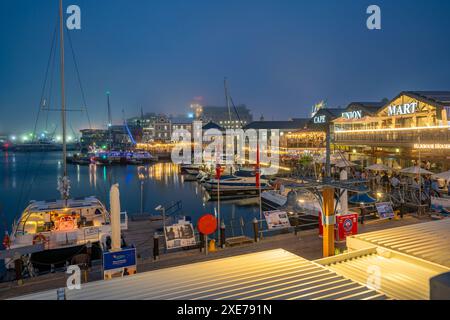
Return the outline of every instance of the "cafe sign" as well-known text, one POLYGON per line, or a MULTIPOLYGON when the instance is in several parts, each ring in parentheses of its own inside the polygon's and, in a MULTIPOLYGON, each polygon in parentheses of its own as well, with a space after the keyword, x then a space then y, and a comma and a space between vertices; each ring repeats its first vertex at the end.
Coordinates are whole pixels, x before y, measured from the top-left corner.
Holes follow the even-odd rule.
POLYGON ((414 102, 410 103, 406 103, 402 105, 392 105, 388 107, 388 116, 392 116, 405 115, 414 114, 416 111, 418 103, 417 102, 414 102))
POLYGON ((343 112, 342 114, 342 117, 349 120, 352 119, 361 119, 362 117, 362 110, 358 110, 356 111, 343 112))
POLYGON ((326 123, 326 115, 321 115, 319 116, 315 116, 313 120, 315 124, 321 124, 326 123))

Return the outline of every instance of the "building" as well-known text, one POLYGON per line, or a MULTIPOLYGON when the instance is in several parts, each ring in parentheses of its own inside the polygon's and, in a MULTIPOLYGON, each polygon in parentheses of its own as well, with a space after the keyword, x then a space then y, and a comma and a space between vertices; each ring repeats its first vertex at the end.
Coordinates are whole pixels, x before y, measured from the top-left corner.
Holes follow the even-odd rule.
POLYGON ((202 115, 196 118, 206 123, 211 121, 217 124, 226 129, 234 129, 241 128, 245 126, 253 121, 253 117, 249 109, 244 105, 236 105, 236 111, 233 107, 227 108, 229 107, 215 106, 206 106, 202 107, 200 114, 202 115))
POLYGON ((87 149, 90 145, 91 146, 105 147, 109 145, 109 131, 105 129, 84 129, 80 130, 81 134, 80 143, 83 149, 87 149))
POLYGON ((448 114, 450 110, 450 91, 404 91, 391 100, 386 102, 376 111, 369 112, 352 104, 340 117, 333 120, 333 142, 337 148, 350 152, 354 160, 361 160, 364 164, 380 162, 386 162, 388 166, 405 167, 415 164, 420 160, 426 163, 429 169, 442 170, 450 169, 450 164, 448 160, 450 156, 450 136, 448 114))
POLYGON ((170 118, 165 115, 161 114, 150 113, 146 113, 138 117, 131 118, 127 120, 128 128, 140 128, 139 133, 140 137, 139 142, 145 143, 154 142, 165 142, 170 141, 172 131, 170 118))

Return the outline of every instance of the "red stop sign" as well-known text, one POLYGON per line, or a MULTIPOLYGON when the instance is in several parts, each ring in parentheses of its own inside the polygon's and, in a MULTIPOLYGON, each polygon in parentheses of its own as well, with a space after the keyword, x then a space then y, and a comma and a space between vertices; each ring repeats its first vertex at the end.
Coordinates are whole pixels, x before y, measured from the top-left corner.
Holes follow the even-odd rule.
POLYGON ((217 228, 217 220, 213 215, 209 214, 204 214, 206 215, 201 216, 198 221, 197 224, 197 228, 199 232, 205 235, 207 235, 211 234, 215 232, 217 228))

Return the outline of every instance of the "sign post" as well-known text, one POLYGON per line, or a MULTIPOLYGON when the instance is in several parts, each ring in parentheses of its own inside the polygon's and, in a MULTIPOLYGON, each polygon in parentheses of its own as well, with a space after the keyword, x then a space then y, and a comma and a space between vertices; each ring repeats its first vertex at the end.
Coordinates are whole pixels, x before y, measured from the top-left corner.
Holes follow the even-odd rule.
POLYGON ((206 215, 201 216, 198 221, 197 224, 197 228, 200 233, 205 236, 205 253, 207 256, 208 252, 208 236, 209 234, 213 234, 217 229, 217 220, 213 215, 209 214, 204 214, 206 215))

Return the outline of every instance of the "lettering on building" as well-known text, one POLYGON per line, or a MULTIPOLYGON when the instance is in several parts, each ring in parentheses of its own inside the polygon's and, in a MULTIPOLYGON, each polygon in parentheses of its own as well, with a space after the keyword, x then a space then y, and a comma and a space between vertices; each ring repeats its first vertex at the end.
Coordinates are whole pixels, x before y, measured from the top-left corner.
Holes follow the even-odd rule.
POLYGON ((326 123, 326 116, 324 115, 322 115, 320 116, 313 117, 315 118, 313 120, 315 124, 319 124, 326 123))
POLYGON ((416 111, 418 103, 416 102, 412 102, 414 103, 406 103, 402 105, 392 105, 388 107, 388 116, 394 116, 403 115, 414 114, 416 111))
POLYGON ((346 119, 361 119, 362 117, 362 110, 358 110, 356 111, 344 112, 342 113, 342 117, 346 119))

